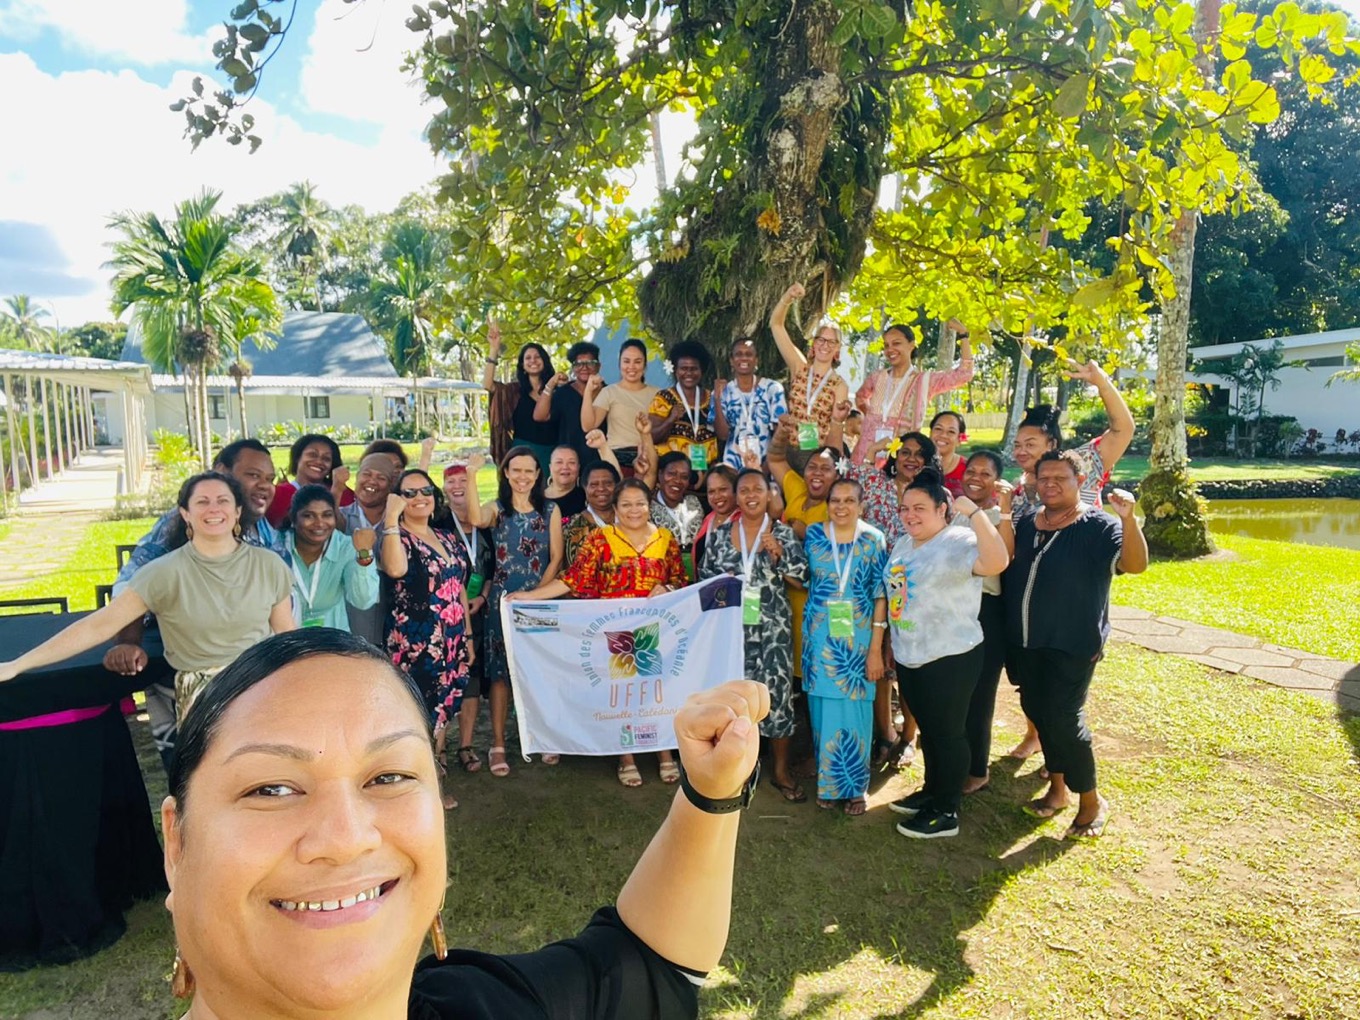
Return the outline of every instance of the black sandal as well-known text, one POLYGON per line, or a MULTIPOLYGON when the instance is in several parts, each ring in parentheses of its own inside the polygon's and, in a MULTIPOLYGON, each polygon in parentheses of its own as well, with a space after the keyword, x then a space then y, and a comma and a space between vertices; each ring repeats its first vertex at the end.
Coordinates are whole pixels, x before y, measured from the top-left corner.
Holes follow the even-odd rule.
POLYGON ((479 771, 482 767, 482 763, 478 755, 473 747, 471 745, 458 748, 456 752, 459 764, 465 772, 472 773, 479 771))

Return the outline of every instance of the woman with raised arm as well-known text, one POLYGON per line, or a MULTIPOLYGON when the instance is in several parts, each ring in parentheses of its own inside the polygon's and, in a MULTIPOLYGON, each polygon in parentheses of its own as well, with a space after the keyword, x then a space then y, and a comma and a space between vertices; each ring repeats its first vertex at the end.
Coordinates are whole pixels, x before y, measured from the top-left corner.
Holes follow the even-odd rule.
POLYGON ((185 480, 178 495, 179 519, 172 524, 168 544, 172 551, 138 569, 125 590, 106 606, 82 618, 20 657, 0 664, 0 682, 29 670, 57 663, 111 639, 127 625, 151 612, 157 615, 167 661, 175 671, 176 718, 181 718, 207 681, 248 647, 275 633, 293 629, 292 577, 281 556, 272 551, 242 542, 242 531, 250 525, 249 509, 240 483, 232 476, 208 471, 185 480))
POLYGON ((808 578, 808 565, 803 544, 788 526, 769 518, 769 481, 760 470, 744 469, 738 476, 736 493, 740 515, 712 531, 699 572, 700 580, 728 573, 742 578, 746 677, 760 681, 771 691, 771 714, 761 728, 762 735, 771 740, 773 784, 787 802, 802 803, 807 797, 790 770, 790 749, 796 725, 792 677, 793 619, 785 584, 806 585, 808 578))
MULTIPOLYGON (((465 582, 468 605, 467 633, 473 641, 486 633, 486 610, 490 580, 494 572, 494 536, 490 530, 474 526, 470 521, 468 493, 475 491, 476 481, 469 473, 465 462, 447 466, 444 473, 444 491, 450 512, 450 521, 466 556, 470 571, 465 582)), ((486 655, 475 655, 468 668, 467 681, 458 713, 459 745, 456 750, 458 764, 467 773, 480 771, 482 764, 473 744, 474 729, 481 701, 489 698, 491 693, 486 671, 486 655)))
POLYGON ((777 424, 788 412, 783 384, 775 380, 757 377, 758 356, 754 338, 747 336, 734 341, 731 348, 730 360, 733 376, 732 380, 718 379, 714 386, 716 410, 715 427, 718 437, 725 445, 724 462, 737 472, 744 466, 743 454, 753 452, 758 462, 763 462, 777 424))
POLYGON ((648 414, 658 389, 645 383, 647 348, 641 340, 630 338, 621 345, 619 359, 620 382, 605 386, 601 375, 592 375, 586 383, 581 410, 581 427, 586 432, 603 428, 607 435, 609 447, 613 452, 624 474, 631 474, 644 429, 650 442, 651 423, 648 414), (648 424, 640 430, 639 419, 647 419, 648 424))
POLYGON ((544 473, 548 471, 551 452, 558 441, 559 428, 556 423, 538 420, 535 415, 538 400, 556 373, 547 350, 538 343, 525 343, 519 352, 514 381, 498 382, 495 377, 502 349, 500 327, 492 321, 488 327, 488 355, 483 372, 482 385, 490 396, 489 411, 492 457, 499 461, 511 445, 520 445, 530 448, 544 473))
POLYGON ((888 367, 870 374, 856 394, 856 406, 863 416, 859 438, 852 456, 855 463, 862 463, 870 456, 874 445, 906 432, 918 431, 923 424, 930 400, 941 394, 966 385, 973 377, 973 356, 967 333, 956 320, 951 320, 950 327, 955 329, 961 341, 961 359, 958 367, 939 371, 918 369, 912 364, 915 349, 914 331, 909 327, 896 324, 890 326, 883 332, 883 352, 888 367))
MULTIPOLYGON (((490 692, 493 745, 488 751, 491 775, 504 778, 511 772, 505 750, 505 733, 511 694, 509 671, 499 605, 505 594, 538 587, 556 578, 563 564, 564 549, 561 516, 556 506, 544 497, 544 475, 530 449, 516 445, 507 452, 498 469, 498 499, 489 505, 482 504, 474 486, 468 488, 468 518, 473 527, 493 529, 495 572, 491 579, 486 622, 486 666, 490 692)), ((474 479, 485 462, 479 453, 468 458, 468 473, 474 479)), ((556 756, 544 756, 545 764, 557 764, 556 756)))
POLYGON ((833 442, 831 431, 833 409, 848 398, 848 383, 835 371, 839 364, 842 339, 840 329, 827 319, 819 324, 811 344, 811 359, 800 350, 788 333, 786 322, 791 306, 806 295, 802 284, 794 284, 787 289, 772 311, 769 324, 779 351, 789 370, 788 412, 800 426, 796 447, 806 452, 824 445, 839 446, 839 437, 833 442))
POLYGON ((427 712, 413 683, 360 638, 323 627, 272 638, 247 652, 211 684, 184 721, 162 817, 175 946, 172 991, 194 999, 193 1018, 500 1020, 572 1016, 604 1020, 695 1020, 703 975, 717 966, 727 939, 740 808, 749 801, 768 692, 756 682, 730 682, 690 698, 673 723, 686 780, 612 907, 601 908, 577 936, 525 955, 503 956, 446 947, 442 914, 449 880, 445 825, 427 712), (417 963, 428 934, 435 953, 417 963))
MULTIPOLYGON (((615 493, 614 522, 590 532, 575 560, 555 579, 534 589, 508 594, 507 600, 574 598, 588 599, 647 598, 675 590, 687 583, 679 545, 672 533, 649 522, 651 494, 644 482, 634 477, 621 482, 615 493)), ((643 781, 632 754, 626 754, 619 757, 617 780, 626 787, 639 787, 643 781)), ((660 751, 659 776, 664 783, 679 782, 679 772, 671 751, 660 751)))
POLYGON ((954 836, 959 832, 959 809, 969 765, 969 748, 966 727, 969 704, 983 665, 983 634, 979 619, 983 578, 1001 573, 1010 561, 1007 547, 986 514, 964 496, 951 502, 937 470, 923 469, 903 494, 901 513, 906 534, 893 546, 884 575, 893 658, 903 698, 919 726, 925 763, 924 785, 919 791, 889 805, 905 817, 896 830, 904 836, 927 839, 954 836), (968 518, 970 528, 949 527, 950 513, 968 518))
POLYGON ((361 611, 376 605, 379 593, 378 569, 374 555, 376 532, 371 529, 357 529, 352 538, 337 528, 337 512, 333 494, 322 485, 304 485, 295 493, 280 541, 288 559, 294 580, 293 597, 295 622, 300 626, 326 626, 349 631, 349 607, 361 611))
POLYGON ((273 498, 264 516, 271 526, 278 528, 288 516, 293 498, 299 487, 306 485, 322 485, 332 492, 338 507, 349 506, 355 501, 355 494, 346 484, 349 478, 349 469, 344 466, 339 446, 331 437, 317 434, 305 434, 294 442, 290 448, 287 474, 295 480, 276 485, 273 498))
POLYGON ((714 425, 714 407, 713 392, 704 390, 701 382, 711 366, 711 356, 703 345, 694 341, 682 341, 672 346, 668 358, 675 385, 657 392, 649 409, 651 438, 659 453, 679 452, 687 457, 701 484, 705 474, 718 460, 718 443, 714 425))

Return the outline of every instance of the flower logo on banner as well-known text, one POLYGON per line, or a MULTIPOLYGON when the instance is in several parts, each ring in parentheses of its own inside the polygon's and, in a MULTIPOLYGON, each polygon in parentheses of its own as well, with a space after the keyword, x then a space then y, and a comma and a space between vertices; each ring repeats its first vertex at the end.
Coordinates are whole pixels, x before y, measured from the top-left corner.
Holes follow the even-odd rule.
POLYGON ((612 679, 650 678, 662 676, 662 660, 659 648, 660 624, 650 624, 631 631, 608 631, 604 633, 610 655, 610 674, 612 679))

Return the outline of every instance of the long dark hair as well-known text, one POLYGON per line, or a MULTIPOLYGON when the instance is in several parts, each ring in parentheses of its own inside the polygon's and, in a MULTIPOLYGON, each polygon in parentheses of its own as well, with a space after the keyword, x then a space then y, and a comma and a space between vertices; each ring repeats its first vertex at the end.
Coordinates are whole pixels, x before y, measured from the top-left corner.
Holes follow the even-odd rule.
POLYGON ((531 391, 531 378, 524 366, 525 353, 531 349, 536 350, 542 359, 544 367, 538 380, 541 387, 556 374, 556 370, 546 349, 541 345, 535 342, 524 344, 518 355, 516 367, 516 377, 519 383, 522 396, 528 396, 531 391))
MULTIPOLYGON (((908 440, 915 440, 921 448, 925 461, 922 470, 933 469, 940 472, 942 478, 943 473, 936 447, 930 437, 921 431, 910 431, 898 437, 898 442, 904 445, 908 440)), ((888 478, 895 479, 897 474, 897 456, 888 457, 883 467, 883 472, 888 478)))
MULTIPOLYGON (((339 446, 333 439, 327 436, 318 434, 305 434, 294 442, 290 448, 288 468, 288 474, 296 480, 300 457, 306 448, 317 443, 328 446, 331 456, 331 467, 333 473, 334 468, 341 466, 343 462, 339 446)), ((328 472, 324 480, 329 484, 332 479, 332 473, 328 472)))
MULTIPOLYGON (((399 494, 407 478, 414 476, 422 477, 434 490, 432 497, 435 503, 435 508, 430 517, 430 525, 446 529, 453 529, 452 517, 442 488, 427 472, 419 468, 408 468, 400 474, 397 480, 393 485, 392 491, 399 494)), ((470 484, 474 486, 474 499, 475 497, 475 479, 470 479, 470 484)))
POLYGON ((530 494, 530 502, 536 512, 546 517, 545 474, 533 450, 526 445, 515 445, 502 458, 498 471, 498 500, 502 515, 511 516, 517 512, 514 507, 512 491, 508 480, 507 471, 513 459, 523 456, 531 458, 539 472, 530 494))
MULTIPOLYGON (((192 476, 183 483, 177 496, 177 505, 180 510, 187 510, 196 487, 205 482, 221 482, 228 487, 240 512, 239 524, 243 533, 251 529, 256 519, 240 483, 234 476, 216 471, 209 471, 192 476)), ((187 526, 182 514, 177 513, 171 523, 166 544, 168 549, 173 550, 185 545, 189 540, 187 526)))
POLYGON ((323 485, 314 483, 299 487, 292 497, 287 515, 281 525, 281 530, 296 530, 297 517, 306 506, 314 502, 323 502, 329 505, 333 511, 337 510, 335 498, 331 491, 323 485))
POLYGON ((318 627, 298 629, 274 635, 252 646, 208 682, 180 721, 174 754, 169 767, 169 788, 176 801, 178 817, 184 818, 188 783, 204 759, 224 715, 241 695, 293 663, 321 655, 333 655, 379 663, 396 678, 411 697, 427 731, 432 723, 419 689, 409 676, 393 666, 389 656, 358 635, 332 628, 318 627))

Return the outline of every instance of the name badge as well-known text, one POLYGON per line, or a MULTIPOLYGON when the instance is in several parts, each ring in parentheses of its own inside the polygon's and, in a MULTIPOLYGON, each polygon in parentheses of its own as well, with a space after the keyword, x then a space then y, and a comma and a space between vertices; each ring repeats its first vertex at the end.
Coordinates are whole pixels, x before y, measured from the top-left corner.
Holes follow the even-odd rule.
POLYGON ((798 445, 801 450, 816 450, 820 445, 819 428, 817 422, 799 422, 798 427, 798 445))
POLYGON ((469 575, 466 587, 467 594, 470 599, 480 596, 484 587, 485 581, 484 576, 477 572, 474 572, 469 575))
POLYGON ((759 589, 748 583, 743 586, 742 603, 743 625, 758 625, 761 621, 761 597, 759 589))
POLYGON ((827 602, 830 636, 835 639, 846 640, 854 640, 854 617, 852 601, 845 599, 834 599, 827 602))
POLYGON ((890 440, 894 437, 894 433, 892 429, 884 428, 880 428, 875 431, 874 438, 875 442, 881 442, 886 440, 890 440))
POLYGON ((696 471, 703 472, 708 470, 709 465, 707 449, 704 444, 692 443, 689 447, 689 459, 691 468, 696 471))
POLYGON ((321 627, 325 625, 325 619, 323 614, 312 612, 304 615, 302 621, 302 627, 321 627))
POLYGON ((692 583, 695 577, 695 571, 692 551, 688 551, 681 552, 682 563, 687 579, 692 583))

